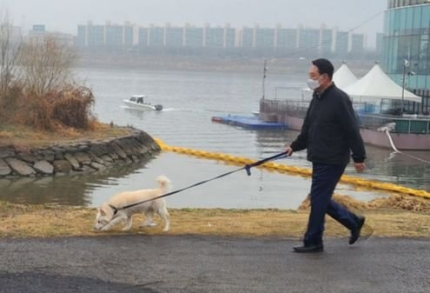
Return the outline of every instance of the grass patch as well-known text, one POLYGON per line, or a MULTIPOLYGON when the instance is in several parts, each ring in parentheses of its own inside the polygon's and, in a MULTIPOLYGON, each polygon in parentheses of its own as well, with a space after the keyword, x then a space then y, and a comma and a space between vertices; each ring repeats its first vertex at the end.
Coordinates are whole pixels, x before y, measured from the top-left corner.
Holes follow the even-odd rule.
MULTIPOLYGON (((298 238, 302 236, 306 227, 308 216, 308 210, 280 210, 273 209, 257 210, 205 209, 191 209, 170 209, 171 219, 171 230, 166 235, 182 235, 189 234, 231 236, 250 236, 259 237, 263 236, 290 237, 298 238)), ((19 205, 0 202, 0 237, 29 237, 90 236, 130 234, 165 235, 162 231, 163 224, 159 218, 154 218, 160 226, 152 228, 140 228, 139 225, 144 219, 142 215, 134 215, 133 220, 133 228, 127 232, 121 232, 122 224, 108 232, 94 232, 93 227, 96 211, 92 208, 71 207, 38 205, 19 205)), ((380 206, 376 207, 367 206, 358 212, 366 215, 367 220, 362 234, 383 237, 428 237, 430 233, 430 209, 419 212, 398 207, 392 207, 390 198, 386 198, 387 205, 383 205, 381 200, 377 200, 380 206)), ((331 219, 327 217, 326 235, 334 237, 347 237, 350 232, 331 219)))
POLYGON ((12 124, 0 124, 0 147, 12 147, 23 150, 38 147, 50 146, 54 144, 60 145, 64 145, 72 143, 78 143, 82 141, 97 140, 101 140, 116 137, 125 136, 131 132, 130 128, 119 127, 101 123, 93 120, 91 130, 81 130, 66 127, 60 128, 55 131, 51 131, 35 130, 34 128, 22 125, 12 124))

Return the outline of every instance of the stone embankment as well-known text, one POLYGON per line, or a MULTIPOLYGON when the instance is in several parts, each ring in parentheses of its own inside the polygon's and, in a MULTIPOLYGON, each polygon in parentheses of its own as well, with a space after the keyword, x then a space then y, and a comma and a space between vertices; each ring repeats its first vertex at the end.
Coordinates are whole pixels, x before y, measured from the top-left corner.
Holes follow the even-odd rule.
POLYGON ((64 145, 54 144, 47 147, 30 149, 25 151, 19 150, 12 147, 0 148, 0 178, 34 177, 49 176, 55 176, 75 173, 90 173, 100 171, 119 164, 136 162, 144 158, 152 155, 161 149, 151 136, 144 132, 139 130, 132 130, 130 134, 122 137, 118 137, 110 139, 90 141, 81 141, 64 145))

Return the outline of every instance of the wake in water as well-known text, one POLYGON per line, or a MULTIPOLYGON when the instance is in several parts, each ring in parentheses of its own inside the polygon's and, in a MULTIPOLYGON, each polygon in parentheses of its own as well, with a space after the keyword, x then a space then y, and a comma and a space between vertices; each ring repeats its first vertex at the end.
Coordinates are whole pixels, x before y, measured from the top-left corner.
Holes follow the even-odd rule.
MULTIPOLYGON (((171 107, 173 108, 165 108, 158 112, 191 112, 202 113, 206 112, 215 113, 222 113, 225 115, 248 115, 248 113, 241 112, 237 111, 226 111, 214 109, 206 109, 186 108, 175 108, 171 107)), ((131 110, 143 111, 147 112, 149 110, 145 109, 141 109, 127 106, 128 105, 121 105, 120 107, 124 109, 131 110)), ((249 116, 251 116, 250 113, 249 116)))

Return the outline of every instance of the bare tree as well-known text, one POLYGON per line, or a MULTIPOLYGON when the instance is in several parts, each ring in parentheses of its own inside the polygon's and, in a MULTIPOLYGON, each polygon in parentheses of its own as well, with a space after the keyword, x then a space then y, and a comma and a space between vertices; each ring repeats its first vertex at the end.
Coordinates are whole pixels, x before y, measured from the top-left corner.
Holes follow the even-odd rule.
POLYGON ((9 17, 9 14, 6 12, 0 12, 0 61, 1 65, 0 70, 0 94, 3 98, 7 93, 13 80, 13 78, 16 72, 16 64, 20 51, 22 43, 22 38, 20 32, 14 30, 13 24, 9 17))
POLYGON ((25 88, 32 91, 38 95, 43 96, 52 90, 59 89, 63 86, 73 82, 72 66, 77 59, 77 53, 71 46, 61 43, 51 35, 45 35, 47 36, 33 37, 24 43, 21 49, 19 62, 22 67, 22 80, 25 88))

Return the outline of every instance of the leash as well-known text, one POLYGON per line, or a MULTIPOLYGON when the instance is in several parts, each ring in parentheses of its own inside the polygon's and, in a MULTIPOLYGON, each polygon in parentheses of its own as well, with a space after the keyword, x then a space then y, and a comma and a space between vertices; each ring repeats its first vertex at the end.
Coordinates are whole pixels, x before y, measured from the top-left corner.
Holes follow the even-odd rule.
POLYGON ((260 160, 251 164, 248 164, 241 168, 237 169, 203 181, 194 184, 184 188, 167 193, 156 197, 135 203, 121 207, 115 207, 109 204, 109 207, 113 209, 114 213, 115 216, 119 210, 131 208, 145 203, 151 201, 170 196, 177 193, 184 191, 209 182, 232 174, 244 170, 246 170, 248 176, 252 175, 251 174, 251 168, 259 166, 269 161, 275 160, 287 157, 286 151, 273 156, 260 160))

